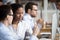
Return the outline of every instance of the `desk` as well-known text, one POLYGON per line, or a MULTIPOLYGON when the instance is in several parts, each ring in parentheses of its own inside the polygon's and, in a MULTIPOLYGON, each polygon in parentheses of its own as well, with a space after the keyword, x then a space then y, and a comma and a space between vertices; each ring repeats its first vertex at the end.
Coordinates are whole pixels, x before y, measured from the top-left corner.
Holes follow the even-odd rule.
POLYGON ((51 28, 47 28, 43 29, 43 27, 40 32, 40 33, 43 32, 51 32, 52 29, 51 28))
MULTIPOLYGON (((47 22, 46 25, 52 25, 52 22, 47 22)), ((58 24, 59 24, 59 28, 60 26, 60 20, 58 24)))
POLYGON ((38 39, 41 40, 50 40, 52 39, 41 38, 43 39, 38 39))
POLYGON ((60 40, 60 34, 56 34, 55 40, 60 40))
POLYGON ((42 28, 39 34, 38 35, 39 40, 40 39, 42 34, 43 36, 45 34, 46 35, 50 35, 49 38, 50 40, 51 38, 51 34, 52 36, 51 31, 53 29, 49 28, 42 28))

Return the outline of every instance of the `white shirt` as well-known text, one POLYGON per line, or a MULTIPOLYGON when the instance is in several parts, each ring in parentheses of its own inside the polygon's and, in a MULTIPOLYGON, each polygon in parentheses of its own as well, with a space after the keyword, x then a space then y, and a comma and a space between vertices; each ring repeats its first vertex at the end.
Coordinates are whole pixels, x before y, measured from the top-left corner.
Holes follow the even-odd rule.
POLYGON ((28 23, 31 27, 33 30, 34 26, 34 18, 33 18, 27 13, 26 13, 23 18, 24 21, 28 22, 28 23))
MULTIPOLYGON (((32 30, 33 30, 35 22, 34 23, 34 18, 33 18, 27 13, 26 12, 23 18, 23 20, 27 22, 30 26, 32 30)), ((28 40, 37 40, 39 39, 35 36, 34 35, 30 36, 30 39, 28 40)))
POLYGON ((30 33, 31 35, 33 33, 31 28, 29 24, 28 24, 24 21, 23 21, 19 23, 18 26, 18 35, 24 38, 25 37, 25 33, 26 31, 30 33))
POLYGON ((16 34, 9 29, 9 27, 6 27, 1 21, 0 24, 0 40, 18 40, 18 38, 16 34))
POLYGON ((21 40, 23 40, 25 36, 25 33, 26 31, 30 33, 31 35, 33 33, 31 28, 29 26, 25 21, 20 21, 17 28, 17 30, 16 32, 13 28, 11 24, 11 28, 13 32, 14 31, 18 36, 21 40))

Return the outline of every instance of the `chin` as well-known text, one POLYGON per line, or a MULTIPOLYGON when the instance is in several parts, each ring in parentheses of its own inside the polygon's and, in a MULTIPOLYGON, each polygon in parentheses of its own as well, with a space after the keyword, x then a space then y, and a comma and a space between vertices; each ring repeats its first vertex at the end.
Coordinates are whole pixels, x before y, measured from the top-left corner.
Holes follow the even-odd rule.
POLYGON ((31 17, 35 17, 37 16, 33 16, 31 17))
POLYGON ((10 26, 12 23, 9 23, 10 26))

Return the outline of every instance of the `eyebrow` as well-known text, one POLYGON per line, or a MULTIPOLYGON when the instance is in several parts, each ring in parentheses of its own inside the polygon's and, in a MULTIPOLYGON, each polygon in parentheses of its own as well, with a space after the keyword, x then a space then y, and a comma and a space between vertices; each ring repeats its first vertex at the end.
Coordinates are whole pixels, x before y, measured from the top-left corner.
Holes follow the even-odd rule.
POLYGON ((8 15, 12 16, 14 15, 9 13, 8 15))

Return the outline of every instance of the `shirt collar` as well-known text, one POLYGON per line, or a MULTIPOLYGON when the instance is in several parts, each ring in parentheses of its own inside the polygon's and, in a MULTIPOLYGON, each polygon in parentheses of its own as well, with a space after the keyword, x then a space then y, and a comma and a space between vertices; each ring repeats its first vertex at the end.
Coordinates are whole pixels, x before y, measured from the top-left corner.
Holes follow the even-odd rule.
POLYGON ((5 25, 1 22, 0 21, 0 26, 1 24, 3 28, 5 25))
POLYGON ((31 17, 32 16, 28 14, 28 13, 24 14, 27 15, 29 19, 35 19, 31 17))

